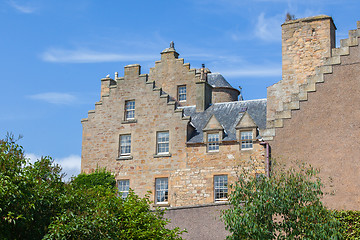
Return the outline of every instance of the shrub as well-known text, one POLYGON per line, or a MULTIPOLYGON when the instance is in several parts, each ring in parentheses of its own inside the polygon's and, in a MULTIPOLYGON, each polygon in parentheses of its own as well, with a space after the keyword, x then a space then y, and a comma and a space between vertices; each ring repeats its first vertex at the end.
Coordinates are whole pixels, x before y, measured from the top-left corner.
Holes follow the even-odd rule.
POLYGON ((230 209, 224 211, 223 218, 226 228, 233 234, 226 239, 336 239, 341 238, 339 231, 339 223, 335 218, 332 213, 325 208, 320 200, 323 193, 321 189, 322 185, 320 179, 317 175, 318 171, 310 167, 303 165, 298 170, 281 168, 277 169, 271 177, 263 177, 257 178, 247 172, 241 173, 239 179, 233 187, 233 190, 230 196, 230 209))

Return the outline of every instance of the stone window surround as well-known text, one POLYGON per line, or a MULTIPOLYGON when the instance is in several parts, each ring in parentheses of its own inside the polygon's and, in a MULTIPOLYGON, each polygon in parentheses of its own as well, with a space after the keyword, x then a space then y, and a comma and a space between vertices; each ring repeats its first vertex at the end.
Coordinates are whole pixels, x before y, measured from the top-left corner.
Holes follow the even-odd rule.
POLYGON ((136 122, 135 115, 135 99, 130 99, 132 100, 126 100, 124 104, 124 121, 121 123, 125 123, 127 122, 131 123, 132 122, 136 122), (134 116, 128 117, 129 116, 127 115, 130 114, 134 116), (128 105, 130 103, 132 103, 133 101, 133 106, 132 104, 128 105))
POLYGON ((132 155, 131 154, 132 151, 131 150, 132 147, 131 142, 130 142, 130 153, 122 154, 121 153, 121 140, 122 136, 130 136, 130 141, 131 141, 131 134, 129 133, 125 133, 127 134, 120 134, 119 137, 119 143, 118 158, 115 160, 129 160, 133 159, 132 155))
POLYGON ((207 152, 219 152, 220 136, 219 132, 209 132, 205 135, 207 135, 207 152), (209 141, 211 140, 215 140, 213 139, 217 139, 217 141, 209 141))
POLYGON ((223 130, 218 129, 216 130, 210 130, 204 131, 204 137, 203 135, 204 142, 206 145, 206 153, 211 154, 215 154, 219 152, 220 150, 220 146, 222 142, 223 136, 223 130), (219 134, 219 140, 218 145, 219 143, 219 149, 216 151, 209 151, 208 148, 209 150, 208 134, 217 134, 215 133, 219 134))
POLYGON ((187 98, 187 89, 186 85, 178 85, 177 88, 177 100, 180 102, 186 102, 187 98), (180 90, 184 89, 185 90, 184 92, 180 90), (182 97, 183 97, 185 98, 181 100, 182 97))
POLYGON ((170 148, 170 134, 169 130, 162 130, 160 131, 156 131, 156 142, 154 158, 167 157, 171 157, 170 148), (168 134, 168 141, 166 142, 159 142, 158 137, 159 133, 165 133, 167 132, 168 134), (167 144, 168 151, 166 152, 159 152, 159 145, 160 143, 167 144))
POLYGON ((170 197, 169 192, 169 186, 170 188, 169 180, 169 176, 165 175, 154 176, 154 202, 153 206, 156 207, 168 207, 170 206, 169 201, 170 200, 169 197, 170 197), (167 187, 166 191, 165 189, 163 190, 167 192, 166 193, 167 201, 162 202, 158 202, 157 199, 157 180, 161 180, 159 179, 166 179, 167 181, 167 187))
POLYGON ((116 182, 119 194, 119 197, 122 197, 124 199, 126 198, 129 192, 130 184, 130 180, 128 179, 117 179, 116 182), (120 185, 121 182, 126 183, 120 185), (122 187, 122 189, 119 188, 122 187), (126 188, 123 188, 124 187, 126 188))
MULTIPOLYGON (((228 174, 224 173, 220 173, 222 174, 214 174, 213 177, 213 196, 214 202, 224 202, 228 201, 229 188, 228 185, 229 187, 228 180, 228 174), (223 177, 221 176, 226 176, 226 181, 227 185, 226 185, 226 195, 227 197, 223 199, 217 199, 216 196, 216 189, 217 189, 221 189, 216 187, 216 183, 215 182, 217 177, 223 177)), ((225 189, 225 188, 220 188, 223 190, 225 189)))
POLYGON ((237 137, 239 144, 239 146, 240 150, 245 151, 253 150, 253 146, 256 141, 257 140, 253 137, 257 135, 257 128, 253 127, 251 128, 240 128, 236 130, 237 132, 237 137), (249 132, 251 131, 252 133, 252 148, 243 148, 241 147, 242 143, 241 136, 241 132, 249 132))
POLYGON ((120 156, 127 155, 131 155, 131 134, 122 134, 120 135, 119 154, 120 156))

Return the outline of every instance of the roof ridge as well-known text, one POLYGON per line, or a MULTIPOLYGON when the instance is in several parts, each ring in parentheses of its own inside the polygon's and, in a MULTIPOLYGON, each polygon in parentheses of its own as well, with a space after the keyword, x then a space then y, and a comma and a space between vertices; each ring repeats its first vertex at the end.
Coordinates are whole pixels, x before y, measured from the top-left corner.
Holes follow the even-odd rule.
POLYGON ((265 98, 261 98, 263 99, 254 99, 248 100, 236 101, 228 102, 214 103, 213 105, 225 104, 234 103, 250 102, 253 101, 267 101, 267 99, 265 98))

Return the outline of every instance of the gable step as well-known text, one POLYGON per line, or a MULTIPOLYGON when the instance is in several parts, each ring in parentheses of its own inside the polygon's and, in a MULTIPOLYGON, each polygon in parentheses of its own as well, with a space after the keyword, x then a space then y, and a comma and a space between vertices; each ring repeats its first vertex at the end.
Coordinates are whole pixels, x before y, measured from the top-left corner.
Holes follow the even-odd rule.
POLYGON ((336 55, 338 56, 334 56, 326 59, 325 58, 324 65, 336 65, 341 64, 341 62, 340 55, 336 55))
POLYGON ((262 129, 262 134, 264 140, 265 138, 266 137, 271 137, 275 136, 275 128, 267 128, 263 130, 262 129))
POLYGON ((300 101, 307 101, 308 97, 308 95, 307 91, 300 91, 298 95, 299 102, 300 101))
POLYGON ((155 82, 153 81, 146 81, 146 84, 152 86, 152 89, 155 85, 155 82))
POLYGON ((360 30, 358 29, 354 29, 356 30, 349 30, 349 37, 354 37, 352 38, 359 37, 360 37, 360 30))
POLYGON ((291 99, 292 103, 294 101, 299 101, 299 93, 292 93, 291 95, 291 99))
POLYGON ((283 111, 276 111, 275 115, 275 119, 287 119, 291 118, 291 110, 285 110, 283 111))
POLYGON ((272 141, 274 139, 273 136, 264 136, 261 138, 265 141, 272 141))
POLYGON ((282 128, 283 126, 283 119, 274 119, 276 120, 271 120, 267 121, 266 125, 268 129, 269 128, 282 128))
POLYGON ((347 39, 341 39, 340 42, 340 46, 342 47, 346 47, 357 46, 358 44, 358 38, 356 37, 351 37, 347 39))
POLYGON ((326 65, 328 66, 322 66, 316 67, 315 72, 317 74, 331 74, 332 72, 332 66, 330 65, 326 65))
POLYGON ((191 118, 190 116, 184 116, 186 115, 182 116, 182 120, 189 120, 190 122, 191 118))
POLYGON ((308 84, 304 84, 300 85, 300 93, 303 89, 303 91, 310 92, 315 92, 316 90, 316 84, 314 83, 306 83, 308 84))
POLYGON ((298 101, 290 101, 292 102, 287 102, 283 103, 283 109, 286 110, 296 110, 300 109, 300 102, 298 101))
POLYGON ((159 96, 162 98, 168 98, 170 96, 167 94, 163 94, 159 96))
POLYGON ((333 48, 332 51, 332 56, 340 56, 349 55, 349 47, 341 47, 339 48, 333 48))

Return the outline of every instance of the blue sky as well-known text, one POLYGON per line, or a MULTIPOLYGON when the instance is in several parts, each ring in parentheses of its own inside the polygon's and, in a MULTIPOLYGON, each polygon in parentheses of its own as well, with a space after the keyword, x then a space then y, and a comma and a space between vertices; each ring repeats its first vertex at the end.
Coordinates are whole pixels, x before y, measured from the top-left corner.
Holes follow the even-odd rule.
POLYGON ((0 136, 4 137, 8 131, 24 137, 18 142, 24 146, 27 156, 32 159, 47 155, 51 156, 63 166, 65 172, 70 176, 79 172, 80 164, 82 128, 80 120, 87 117, 88 110, 94 109, 94 103, 100 99, 100 79, 109 74, 113 78, 116 71, 122 77, 124 65, 138 63, 142 65, 142 73, 147 73, 156 60, 160 60, 160 52, 173 41, 180 56, 194 68, 199 68, 203 62, 213 72, 220 72, 235 88, 242 86, 244 99, 266 98, 266 88, 281 79, 281 26, 288 11, 298 18, 324 14, 332 16, 338 29, 337 34, 338 41, 348 36, 348 30, 356 28, 356 21, 359 20, 360 1, 356 0, 341 1, 325 0, 294 1, 286 0, 221 0, 133 1, 47 0, 0 0, 0 25, 2 33, 0 39, 0 136))

